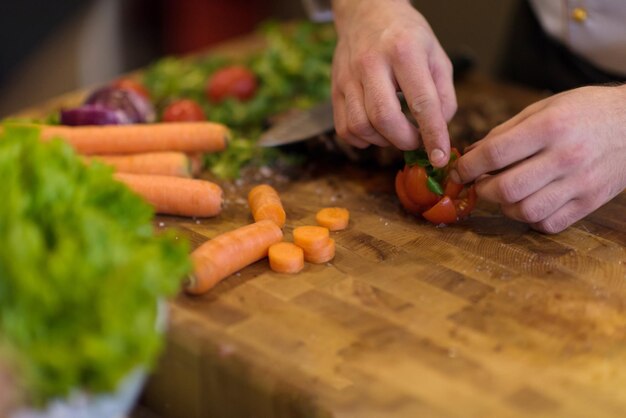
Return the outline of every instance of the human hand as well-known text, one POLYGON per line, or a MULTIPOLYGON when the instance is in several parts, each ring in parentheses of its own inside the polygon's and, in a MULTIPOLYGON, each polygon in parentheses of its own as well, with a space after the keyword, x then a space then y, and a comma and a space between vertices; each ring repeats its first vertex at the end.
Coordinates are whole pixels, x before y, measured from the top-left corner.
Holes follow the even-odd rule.
POLYGON ((483 139, 471 145, 457 162, 455 172, 450 176, 465 183, 475 180, 477 193, 482 199, 499 203, 505 216, 530 224, 533 228, 546 233, 558 233, 612 199, 626 187, 626 86, 614 87, 587 87, 568 91, 533 104, 508 121, 496 127, 483 139))
POLYGON ((333 61, 332 88, 335 127, 338 135, 353 146, 364 148, 372 144, 383 146, 393 145, 402 150, 410 150, 418 147, 421 137, 432 164, 437 167, 443 166, 449 161, 450 145, 447 123, 455 113, 457 106, 452 77, 452 65, 423 16, 406 0, 391 0, 383 2, 375 0, 335 0, 333 4, 336 25, 339 38, 333 61), (412 114, 419 126, 419 131, 403 114, 396 93, 398 89, 403 92, 412 114))

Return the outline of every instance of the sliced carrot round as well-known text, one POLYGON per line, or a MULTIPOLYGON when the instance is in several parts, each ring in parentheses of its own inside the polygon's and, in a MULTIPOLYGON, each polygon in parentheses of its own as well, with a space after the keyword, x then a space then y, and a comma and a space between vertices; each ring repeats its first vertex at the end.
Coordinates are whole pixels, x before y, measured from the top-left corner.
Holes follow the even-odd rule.
POLYGON ((296 227, 293 232, 294 243, 303 249, 306 253, 310 251, 314 251, 327 245, 330 238, 329 229, 325 227, 308 225, 309 226, 304 226, 296 227))
POLYGON ((326 245, 314 251, 304 251, 304 257, 306 261, 311 263, 318 264, 326 263, 334 258, 336 249, 335 240, 333 239, 329 239, 326 245))
POLYGON ((318 224, 327 228, 331 231, 336 231, 345 229, 348 225, 350 216, 348 209, 339 207, 327 207, 329 208, 324 208, 318 211, 316 215, 316 220, 318 224))
POLYGON ((292 243, 286 242, 280 242, 273 245, 269 248, 268 255, 270 266, 273 271, 281 273, 298 273, 304 268, 304 252, 301 248, 292 243))

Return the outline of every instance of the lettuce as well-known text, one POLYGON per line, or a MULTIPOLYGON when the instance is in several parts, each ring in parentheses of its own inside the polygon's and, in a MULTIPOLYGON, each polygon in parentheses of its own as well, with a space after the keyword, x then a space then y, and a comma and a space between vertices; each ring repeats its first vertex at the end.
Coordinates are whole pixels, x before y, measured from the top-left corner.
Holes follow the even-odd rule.
POLYGON ((84 165, 69 146, 61 141, 41 142, 37 129, 5 125, 0 141, 0 246, 0 346, 17 356, 13 360, 33 404, 42 404, 54 397, 61 397, 78 388, 95 393, 111 391, 128 372, 139 366, 151 367, 161 347, 162 335, 156 328, 157 302, 175 293, 179 287, 180 280, 190 268, 187 243, 169 234, 154 236, 152 224, 153 210, 124 186, 113 180, 110 169, 100 164, 84 165))

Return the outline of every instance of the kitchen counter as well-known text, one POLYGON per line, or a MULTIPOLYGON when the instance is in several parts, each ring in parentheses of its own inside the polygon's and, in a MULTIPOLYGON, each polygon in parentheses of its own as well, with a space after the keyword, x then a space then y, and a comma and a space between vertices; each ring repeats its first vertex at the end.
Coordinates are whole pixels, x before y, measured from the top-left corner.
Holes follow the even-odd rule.
MULTIPOLYGON (((310 161, 295 173, 263 172, 245 184, 225 184, 227 204, 221 216, 207 220, 158 216, 156 228, 175 228, 196 246, 217 234, 251 221, 244 197, 253 182, 271 182, 280 192, 288 217, 285 233, 288 240, 295 226, 313 224, 316 210, 328 206, 345 206, 352 212, 349 229, 331 234, 338 246, 335 260, 323 265, 308 264, 300 275, 273 274, 265 259, 228 278, 203 297, 180 295, 171 301, 167 348, 142 397, 142 404, 160 417, 446 417, 520 417, 525 416, 574 417, 622 417, 626 408, 626 244, 626 192, 558 235, 544 235, 503 217, 495 206, 481 202, 471 218, 456 225, 439 228, 404 213, 393 193, 394 168, 344 162, 329 164, 318 162, 310 161)), ((458 132, 481 122, 474 113, 463 111, 477 102, 496 103, 515 112, 543 95, 471 74, 458 85, 461 121, 455 125, 458 132)), ((24 113, 41 111, 79 97, 75 93, 24 113)))

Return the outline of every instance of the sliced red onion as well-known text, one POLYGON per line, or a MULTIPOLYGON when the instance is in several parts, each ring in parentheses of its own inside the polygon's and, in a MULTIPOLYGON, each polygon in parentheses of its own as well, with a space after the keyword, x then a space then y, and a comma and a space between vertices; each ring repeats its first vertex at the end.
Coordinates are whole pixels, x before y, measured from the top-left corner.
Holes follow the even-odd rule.
POLYGON ((76 108, 61 110, 60 119, 61 124, 73 126, 90 125, 104 125, 127 124, 133 123, 132 122, 125 111, 106 108, 100 105, 86 104, 76 108))
POLYGON ((156 113, 152 104, 148 99, 133 91, 125 89, 120 89, 109 86, 106 86, 95 91, 85 100, 85 104, 99 105, 109 109, 123 111, 128 117, 131 123, 149 123, 156 121, 156 113))

